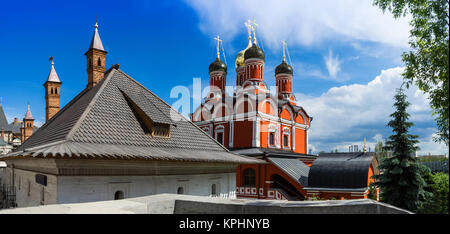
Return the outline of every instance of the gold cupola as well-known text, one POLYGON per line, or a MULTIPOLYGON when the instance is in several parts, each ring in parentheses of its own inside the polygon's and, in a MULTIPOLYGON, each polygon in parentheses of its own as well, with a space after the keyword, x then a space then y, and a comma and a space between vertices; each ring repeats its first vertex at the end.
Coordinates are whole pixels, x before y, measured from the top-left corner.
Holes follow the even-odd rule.
POLYGON ((245 24, 248 30, 248 43, 247 47, 239 52, 236 57, 235 62, 236 69, 243 66, 244 64, 244 55, 247 49, 249 49, 252 45, 252 39, 251 34, 252 28, 250 20, 249 22, 248 20, 245 24))

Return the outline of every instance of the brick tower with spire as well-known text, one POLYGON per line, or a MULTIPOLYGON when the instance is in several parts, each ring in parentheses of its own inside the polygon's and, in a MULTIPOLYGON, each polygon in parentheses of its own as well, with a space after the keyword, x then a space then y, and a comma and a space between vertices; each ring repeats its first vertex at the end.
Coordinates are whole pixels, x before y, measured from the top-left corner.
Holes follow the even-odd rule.
POLYGON ((91 88, 95 86, 104 76, 105 70, 106 56, 107 52, 104 50, 98 31, 98 26, 97 21, 95 25, 95 30, 88 50, 85 54, 87 58, 87 65, 88 81, 87 88, 91 88))
POLYGON ((30 109, 30 105, 28 103, 28 108, 24 118, 23 120, 22 131, 22 143, 26 141, 33 133, 34 123, 34 119, 31 113, 30 109))
POLYGON ((45 88, 46 111, 46 122, 50 119, 59 111, 60 107, 60 90, 62 82, 60 81, 55 69, 53 59, 51 58, 52 62, 51 64, 51 68, 50 72, 46 81, 43 85, 45 88))

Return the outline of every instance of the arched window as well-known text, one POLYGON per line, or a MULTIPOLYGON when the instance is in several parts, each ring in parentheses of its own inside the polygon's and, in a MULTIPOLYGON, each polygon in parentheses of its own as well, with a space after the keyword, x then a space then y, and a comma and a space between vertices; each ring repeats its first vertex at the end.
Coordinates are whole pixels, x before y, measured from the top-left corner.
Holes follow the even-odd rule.
POLYGON ((252 187, 256 186, 256 175, 255 170, 251 168, 248 168, 244 170, 244 186, 252 186, 252 187))
POLYGON ((51 94, 55 93, 54 92, 52 87, 51 90, 51 94))
POLYGON ((55 90, 55 94, 58 94, 58 90, 56 86, 55 90))
POLYGON ((182 187, 178 187, 177 192, 177 194, 184 194, 184 188, 182 187))
POLYGON ((283 143, 284 147, 289 147, 289 141, 288 136, 289 135, 285 134, 283 136, 283 143))
POLYGON ((102 59, 98 58, 98 66, 102 66, 101 60, 102 59))
POLYGON ((216 184, 212 184, 211 189, 211 195, 213 196, 217 196, 217 188, 216 184))
POLYGON ((114 200, 117 200, 124 199, 124 195, 123 191, 119 191, 121 190, 117 191, 116 191, 114 195, 114 200))
POLYGON ((270 132, 269 137, 269 143, 270 145, 274 145, 275 143, 275 133, 274 132, 270 132))

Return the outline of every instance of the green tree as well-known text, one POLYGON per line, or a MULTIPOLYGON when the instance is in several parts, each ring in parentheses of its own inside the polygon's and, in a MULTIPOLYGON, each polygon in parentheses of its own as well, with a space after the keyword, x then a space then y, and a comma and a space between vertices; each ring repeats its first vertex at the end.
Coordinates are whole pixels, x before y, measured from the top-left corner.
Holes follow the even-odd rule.
POLYGON ((414 82, 422 91, 429 94, 430 105, 432 109, 438 129, 436 141, 443 142, 448 146, 449 144, 449 30, 449 0, 374 0, 374 4, 380 7, 383 11, 388 10, 393 13, 395 18, 401 17, 408 14, 412 16, 410 23, 411 27, 410 36, 410 43, 411 51, 403 53, 402 58, 407 68, 403 74, 404 79, 407 83, 407 87, 414 82))
POLYGON ((417 212, 417 213, 434 214, 449 214, 449 175, 445 173, 432 173, 429 169, 424 166, 427 169, 422 171, 423 177, 428 184, 428 186, 424 189, 433 193, 433 197, 429 199, 422 203, 417 212))
POLYGON ((378 141, 375 147, 375 151, 376 157, 379 163, 383 158, 385 158, 387 155, 387 153, 385 149, 384 148, 383 142, 382 141, 378 141))
POLYGON ((386 141, 385 150, 391 150, 393 155, 383 158, 380 163, 379 167, 381 174, 374 176, 375 181, 374 185, 378 186, 381 192, 380 195, 382 201, 398 207, 414 211, 420 206, 422 202, 428 200, 431 194, 424 190, 426 183, 420 173, 421 168, 413 154, 419 148, 415 145, 420 141, 416 140, 419 136, 408 134, 408 130, 413 126, 413 122, 408 122, 409 116, 406 110, 410 103, 406 101, 406 96, 402 89, 398 89, 394 98, 395 100, 394 106, 395 110, 390 116, 392 119, 388 122, 387 126, 391 127, 394 134, 389 137, 386 141))
POLYGON ((437 173, 433 175, 433 186, 432 184, 433 192, 435 197, 438 201, 439 205, 440 208, 439 213, 444 214, 449 214, 449 174, 443 173, 437 173))

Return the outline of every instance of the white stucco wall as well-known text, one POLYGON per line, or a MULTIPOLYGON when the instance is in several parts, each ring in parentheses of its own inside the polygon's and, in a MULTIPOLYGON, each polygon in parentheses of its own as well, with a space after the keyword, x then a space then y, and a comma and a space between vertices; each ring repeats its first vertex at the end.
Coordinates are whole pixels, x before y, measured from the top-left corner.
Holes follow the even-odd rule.
POLYGON ((217 190, 221 197, 228 198, 235 198, 236 180, 235 173, 224 173, 220 174, 183 175, 159 176, 59 176, 57 179, 57 203, 69 203, 88 202, 108 200, 113 200, 116 191, 123 191, 125 198, 137 197, 163 193, 177 193, 178 187, 184 187, 184 194, 204 196, 210 196, 211 192, 212 184, 216 184, 217 190))
POLYGON ((14 185, 16 192, 16 202, 19 208, 20 207, 34 206, 50 204, 55 204, 57 200, 57 186, 56 182, 57 182, 56 176, 41 173, 37 173, 30 171, 18 169, 6 168, 3 172, 2 179, 2 183, 8 185, 14 185), (36 183, 36 174, 39 174, 47 176, 47 186, 36 183))

